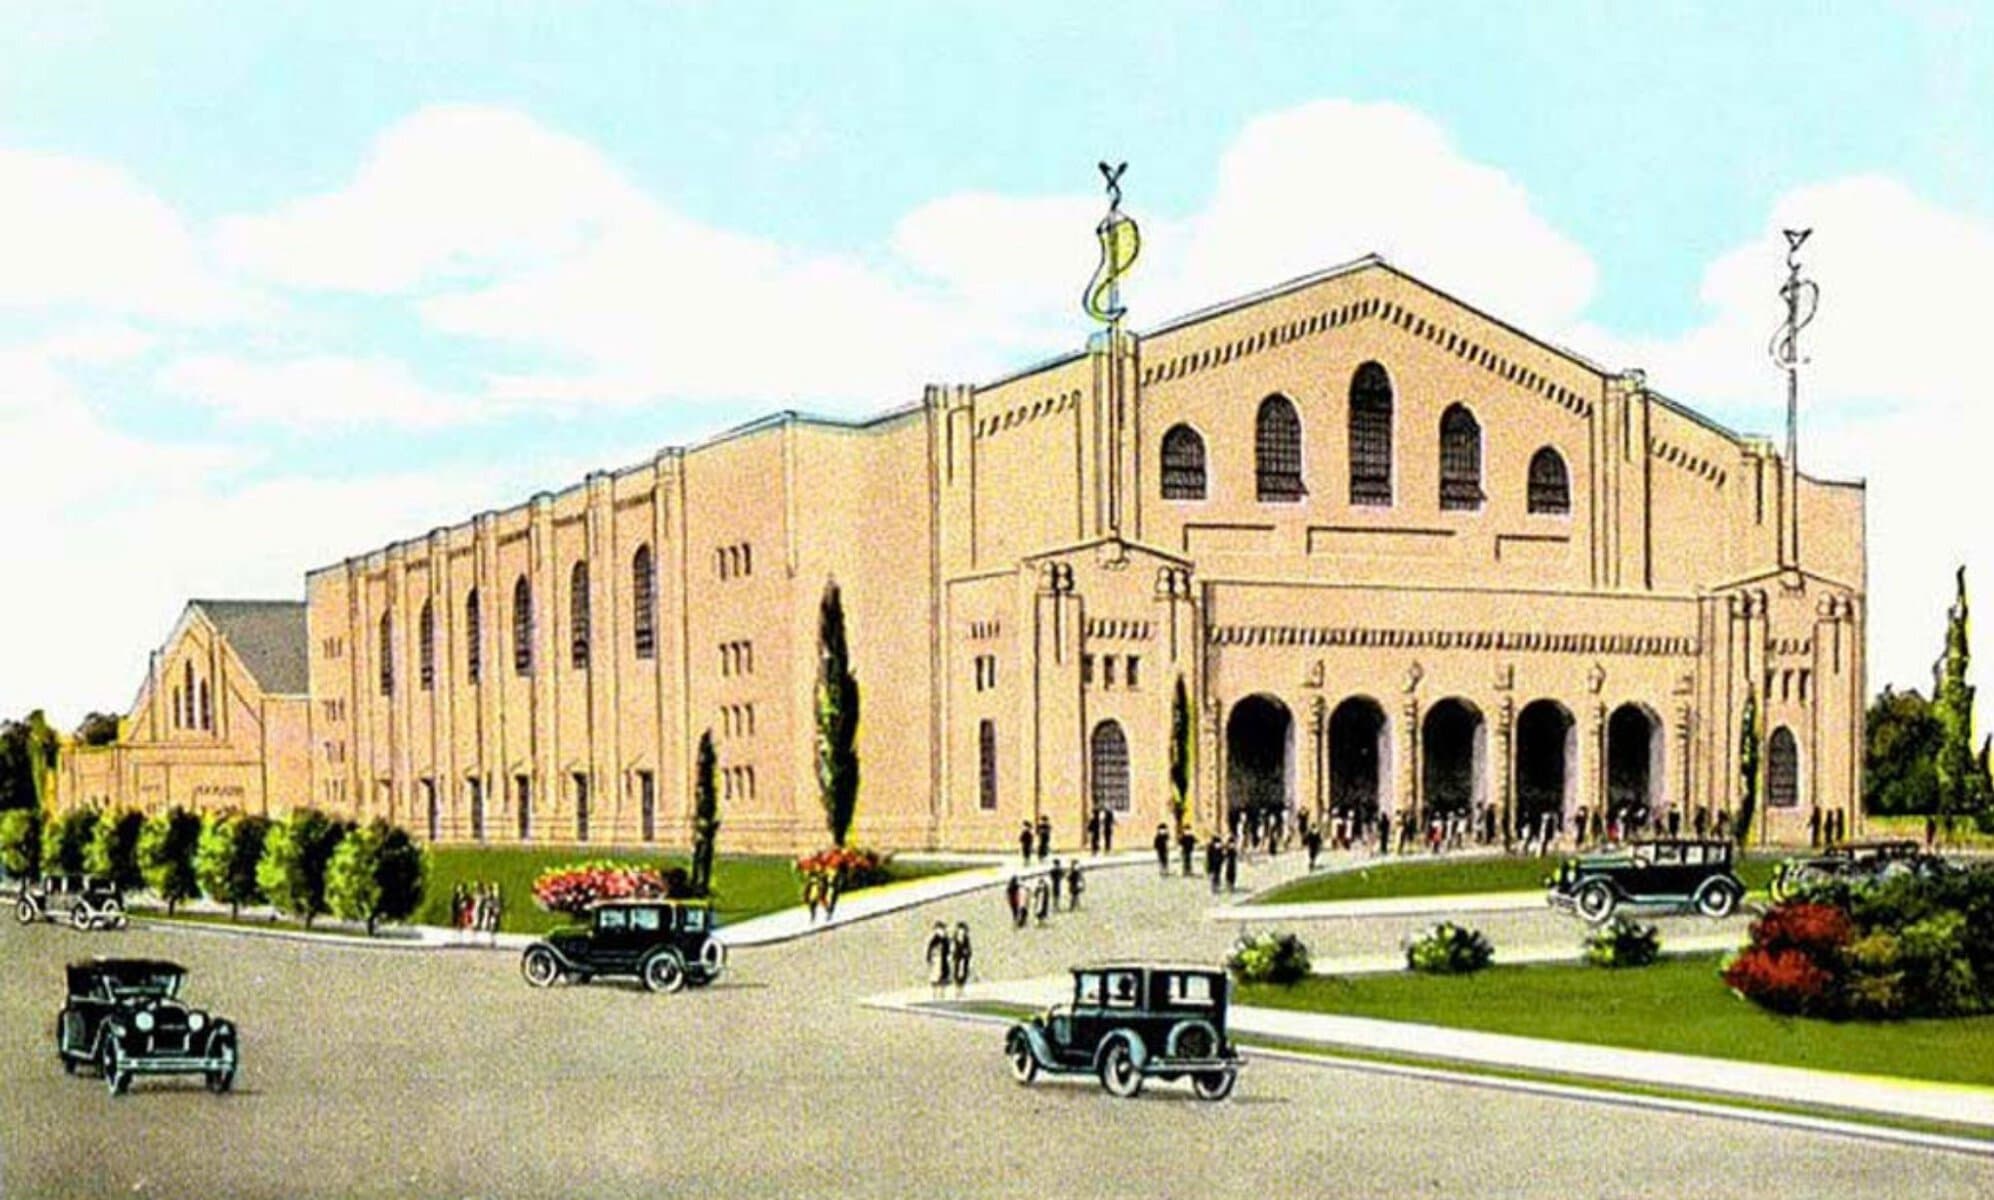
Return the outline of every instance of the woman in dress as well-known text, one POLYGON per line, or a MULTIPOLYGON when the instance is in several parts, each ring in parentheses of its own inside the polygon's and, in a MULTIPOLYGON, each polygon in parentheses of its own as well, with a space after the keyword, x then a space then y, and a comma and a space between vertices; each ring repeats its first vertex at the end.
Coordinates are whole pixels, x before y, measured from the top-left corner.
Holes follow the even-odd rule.
POLYGON ((959 921, 956 925, 952 942, 953 976, 957 998, 961 1000, 970 975, 971 962, 973 953, 969 928, 966 922, 959 921))
POLYGON ((945 922, 937 921, 927 942, 925 952, 933 998, 939 1000, 945 997, 947 987, 952 980, 954 971, 952 960, 953 944, 945 922))

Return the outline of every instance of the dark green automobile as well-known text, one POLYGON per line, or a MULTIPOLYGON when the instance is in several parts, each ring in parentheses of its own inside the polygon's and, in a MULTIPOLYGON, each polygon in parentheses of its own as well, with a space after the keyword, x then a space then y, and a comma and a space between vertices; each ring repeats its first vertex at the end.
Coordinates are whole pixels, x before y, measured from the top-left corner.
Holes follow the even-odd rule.
POLYGON ((1728 840, 1658 839, 1633 843, 1616 851, 1567 859, 1547 882, 1549 904, 1573 912, 1592 924, 1604 923, 1622 906, 1674 908, 1717 918, 1731 916, 1742 900, 1746 889, 1734 870, 1736 847, 1728 840))
POLYGON ((1138 1095, 1147 1077, 1170 1081, 1188 1077, 1197 1096, 1210 1101, 1224 1100, 1233 1090, 1242 1062, 1226 1033, 1230 982, 1225 972, 1209 966, 1144 963, 1112 963, 1073 969, 1074 999, 1009 1028, 1005 1053, 1014 1077, 1020 1084, 1030 1084, 1041 1074, 1094 1074, 1110 1094, 1125 1099, 1138 1095))
POLYGON ((233 1023, 182 1003, 178 997, 187 972, 179 965, 161 960, 100 958, 67 966, 68 1000, 56 1018, 55 1033, 57 1053, 65 1071, 74 1074, 85 1068, 96 1068, 112 1095, 124 1095, 138 1074, 201 1074, 208 1089, 219 1094, 231 1089, 239 1066, 240 1036, 233 1023))
POLYGON ((702 987, 719 978, 726 965, 726 947, 719 938, 710 902, 652 899, 601 902, 588 909, 589 925, 560 929, 529 946, 523 953, 520 970, 530 985, 544 988, 563 981, 584 982, 599 976, 635 977, 653 992, 676 992, 687 986, 702 987))

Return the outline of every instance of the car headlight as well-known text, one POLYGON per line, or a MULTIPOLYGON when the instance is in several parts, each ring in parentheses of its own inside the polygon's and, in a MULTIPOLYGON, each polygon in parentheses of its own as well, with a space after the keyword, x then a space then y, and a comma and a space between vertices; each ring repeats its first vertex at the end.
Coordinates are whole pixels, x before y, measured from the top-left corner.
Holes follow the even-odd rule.
POLYGON ((141 1011, 134 1017, 134 1025, 140 1032, 150 1032, 154 1027, 155 1021, 151 1011, 141 1011))
POLYGON ((189 1014, 188 1023, 189 1030, 193 1032, 199 1032, 206 1026, 206 1018, 201 1012, 195 1011, 189 1014))

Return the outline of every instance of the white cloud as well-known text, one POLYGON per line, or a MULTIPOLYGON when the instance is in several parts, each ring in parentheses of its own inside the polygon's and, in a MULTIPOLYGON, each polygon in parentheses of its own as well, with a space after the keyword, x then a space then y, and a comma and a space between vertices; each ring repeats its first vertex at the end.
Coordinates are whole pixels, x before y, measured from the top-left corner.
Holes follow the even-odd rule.
POLYGON ((218 412, 226 422, 239 425, 268 425, 297 430, 336 429, 435 429, 497 414, 495 406, 433 390, 419 381, 404 364, 388 359, 317 355, 275 362, 260 362, 212 354, 183 356, 169 364, 158 374, 161 388, 218 412))
POLYGON ((209 271, 190 232, 174 211, 117 168, 66 156, 0 148, 0 308, 50 309, 76 305, 103 315, 136 315, 178 322, 208 321, 242 311, 248 300, 209 271))

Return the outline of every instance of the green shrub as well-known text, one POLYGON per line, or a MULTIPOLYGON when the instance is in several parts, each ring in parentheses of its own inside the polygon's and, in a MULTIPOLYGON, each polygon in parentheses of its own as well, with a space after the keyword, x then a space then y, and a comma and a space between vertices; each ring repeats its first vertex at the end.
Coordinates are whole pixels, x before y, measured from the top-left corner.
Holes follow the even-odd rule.
POLYGON ((1493 959, 1493 946, 1480 931, 1460 926, 1450 922, 1441 922, 1424 934, 1410 942, 1407 947, 1407 964, 1410 970, 1433 974, 1466 974, 1484 969, 1493 959))
POLYGON ((83 856, 83 868, 89 875, 110 880, 121 889, 135 889, 144 883, 137 856, 138 841, 145 821, 144 814, 134 808, 108 811, 97 820, 83 856))
POLYGON ((138 866, 146 884, 168 907, 169 914, 175 911, 179 902, 199 896, 199 890, 194 861, 201 832, 201 818, 183 808, 175 807, 156 814, 144 822, 137 843, 138 866))
POLYGON ((1292 984, 1310 975, 1311 959, 1307 947, 1294 933, 1268 933, 1239 937, 1226 962, 1227 969, 1238 982, 1292 984))
POLYGON ((79 875, 85 872, 85 854, 91 842, 99 817, 98 811, 91 808, 75 808, 45 822, 43 827, 40 868, 44 875, 79 875))
POLYGON ((1609 922, 1592 931, 1585 940, 1585 960, 1594 965, 1609 968, 1626 968, 1650 965, 1658 958, 1660 949, 1658 928, 1652 924, 1640 924, 1622 916, 1616 916, 1609 922))
POLYGON ((346 834, 331 855, 326 868, 325 896, 330 912, 341 919, 365 922, 368 935, 373 936, 380 920, 400 920, 413 913, 420 903, 425 872, 422 852, 404 830, 377 819, 346 834))
POLYGON ((315 809, 295 809, 287 819, 270 827, 256 873, 257 884, 274 907, 301 919, 308 928, 316 917, 325 913, 325 869, 337 845, 351 828, 350 824, 335 821, 315 809))
POLYGON ((257 881, 257 870, 270 824, 267 818, 233 810, 208 816, 198 843, 195 859, 195 872, 200 887, 210 900, 229 905, 232 917, 239 915, 241 906, 263 902, 266 898, 257 881))
POLYGON ((38 876, 42 847, 42 813, 36 806, 0 812, 0 870, 10 877, 32 879, 38 876))

